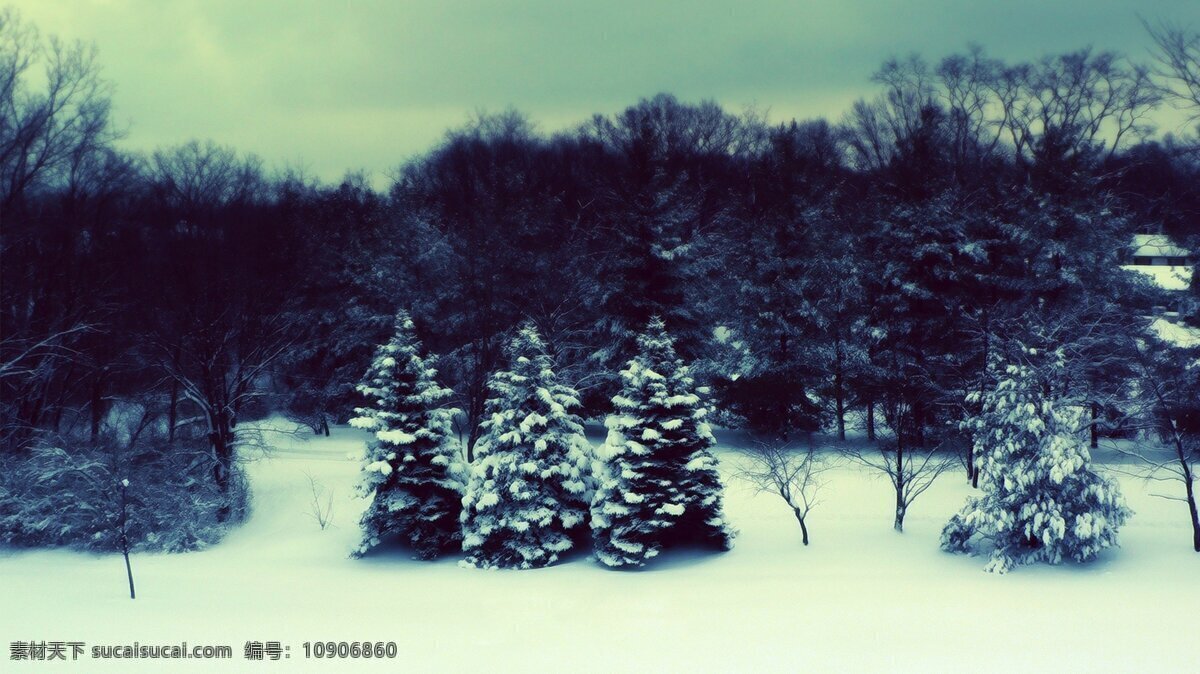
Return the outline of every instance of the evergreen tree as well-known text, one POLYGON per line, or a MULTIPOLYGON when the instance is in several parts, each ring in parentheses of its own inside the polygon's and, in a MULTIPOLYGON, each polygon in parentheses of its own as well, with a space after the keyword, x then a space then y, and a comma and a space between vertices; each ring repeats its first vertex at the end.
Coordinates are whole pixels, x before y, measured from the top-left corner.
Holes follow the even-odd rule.
POLYGON ((461 465, 456 462, 457 453, 451 430, 451 420, 456 410, 444 407, 453 392, 436 384, 432 358, 422 358, 409 314, 402 311, 396 316, 394 337, 378 349, 373 363, 358 391, 370 399, 372 406, 356 409, 359 416, 351 420, 352 426, 373 431, 376 439, 370 445, 363 462, 359 494, 372 499, 361 520, 363 538, 354 555, 362 555, 388 536, 395 536, 412 546, 418 558, 430 559, 456 547, 460 539, 458 519, 461 508, 461 465))
POLYGON ((688 370, 676 356, 672 342, 661 319, 654 318, 638 341, 640 352, 622 372, 623 390, 612 400, 618 412, 608 418, 609 437, 604 450, 605 470, 591 507, 593 537, 598 560, 610 567, 641 566, 665 548, 686 543, 708 544, 725 551, 730 547, 733 533, 724 519, 722 500, 723 489, 711 448, 715 443, 704 417, 706 413, 688 370))
POLYGON ((510 370, 497 372, 490 378, 483 437, 463 502, 463 548, 471 565, 488 568, 530 568, 551 565, 574 546, 586 521, 587 506, 592 486, 590 468, 591 454, 580 419, 571 411, 579 405, 576 390, 558 383, 547 349, 533 324, 524 324, 509 346, 510 370))
MULTIPOLYGON (((348 174, 338 186, 306 186, 292 182, 280 186, 282 206, 295 214, 298 241, 296 255, 305 260, 304 272, 293 290, 306 301, 292 307, 289 319, 297 341, 284 357, 279 378, 288 417, 311 427, 314 432, 329 435, 329 424, 347 422, 360 401, 356 391, 357 379, 370 367, 376 347, 390 339, 395 315, 395 297, 405 297, 410 313, 421 317, 428 293, 422 292, 415 278, 433 274, 431 260, 441 251, 405 220, 387 215, 384 199, 372 189, 363 174, 348 174)), ((439 362, 443 382, 445 362, 439 362)))
POLYGON ((1020 564, 1040 561, 1056 565, 1066 559, 1081 562, 1094 558, 1101 550, 1117 544, 1117 530, 1130 514, 1115 482, 1091 470, 1089 452, 1080 433, 1084 427, 1084 408, 1079 405, 1069 406, 1051 393, 1061 382, 1065 366, 1062 350, 1046 353, 1020 346, 1021 357, 1008 364, 993 389, 983 394, 970 393, 969 402, 981 402, 981 412, 963 423, 972 434, 982 496, 970 497, 965 507, 943 528, 942 547, 951 552, 969 552, 976 538, 989 540, 993 548, 987 571, 1004 572, 1020 564))
POLYGON ((661 316, 677 338, 676 347, 686 358, 700 357, 706 345, 709 303, 705 299, 716 289, 711 281, 724 275, 714 248, 714 237, 732 211, 728 191, 737 170, 734 157, 739 151, 738 139, 742 136, 742 121, 711 102, 689 105, 668 94, 659 94, 610 117, 596 116, 580 133, 601 149, 601 161, 595 166, 593 196, 598 218, 590 244, 595 260, 591 303, 599 310, 593 329, 596 346, 591 358, 606 377, 602 385, 590 388, 601 400, 588 400, 601 408, 620 386, 615 373, 637 353, 637 334, 652 316, 661 316))
POLYGON ((722 315, 722 321, 736 332, 736 338, 716 338, 714 390, 718 408, 748 429, 786 439, 791 432, 819 430, 830 419, 843 436, 848 406, 852 400, 849 384, 864 354, 858 343, 862 303, 852 219, 840 215, 853 212, 854 205, 840 203, 848 173, 842 163, 835 130, 826 121, 794 122, 769 130, 763 128, 764 143, 748 156, 738 187, 739 201, 735 227, 721 243, 723 264, 730 276, 728 301, 733 310, 722 315))

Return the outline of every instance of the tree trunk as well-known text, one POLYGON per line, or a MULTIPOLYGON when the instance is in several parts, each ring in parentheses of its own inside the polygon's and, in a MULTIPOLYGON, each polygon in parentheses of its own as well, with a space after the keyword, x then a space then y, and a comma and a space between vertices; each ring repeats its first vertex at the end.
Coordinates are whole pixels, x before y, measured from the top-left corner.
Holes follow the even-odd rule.
POLYGON ((67 397, 72 387, 68 384, 73 380, 73 374, 76 368, 74 360, 68 367, 58 396, 53 406, 53 418, 52 425, 56 433, 61 432, 61 426, 63 418, 67 405, 67 397))
POLYGON ((868 441, 876 441, 875 420, 875 411, 873 401, 868 401, 866 405, 867 415, 866 421, 867 429, 867 435, 868 441))
POLYGON ((802 541, 803 545, 808 546, 809 544, 809 536, 804 517, 800 509, 798 508, 793 508, 795 516, 798 521, 802 531, 802 541))
MULTIPOLYGON (((168 442, 173 442, 175 434, 177 418, 177 413, 179 398, 179 382, 175 377, 171 377, 171 383, 170 400, 168 414, 168 442)), ((173 358, 173 362, 178 363, 179 359, 179 348, 176 347, 173 358)))
POLYGON ((98 440, 103 414, 102 406, 103 396, 103 372, 102 370, 94 376, 91 394, 91 440, 93 444, 98 440))
MULTIPOLYGON (((230 479, 234 447, 232 430, 229 421, 222 412, 217 411, 210 413, 210 429, 209 438, 212 445, 216 460, 213 467, 213 474, 215 483, 221 496, 227 499, 229 495, 230 479)), ((227 500, 222 503, 217 513, 218 522, 228 521, 231 510, 227 500)))
POLYGON ((323 414, 321 416, 321 425, 323 433, 325 437, 330 437, 330 427, 328 422, 328 418, 323 414))
MULTIPOLYGON (((790 438, 791 409, 792 405, 790 386, 785 386, 777 397, 778 410, 779 436, 783 442, 788 442, 790 438)), ((776 360, 780 367, 786 371, 789 355, 788 338, 786 333, 780 333, 778 351, 776 360)))
POLYGON ((1200 516, 1198 512, 1195 494, 1191 476, 1189 474, 1187 485, 1187 501, 1190 511, 1191 520, 1193 531, 1193 541, 1194 551, 1200 553, 1200 516))
POLYGON ((898 532, 903 532, 903 524, 906 511, 905 492, 906 487, 904 463, 903 446, 900 436, 900 432, 897 432, 896 465, 896 477, 895 481, 896 493, 896 512, 894 525, 894 529, 898 532))
POLYGON ((128 528, 128 511, 129 503, 126 482, 121 482, 121 508, 119 524, 120 528, 120 536, 119 540, 124 559, 131 599, 136 599, 134 582, 129 555, 129 544, 127 532, 128 528))
POLYGON ((42 420, 42 414, 46 407, 50 389, 50 378, 47 378, 43 385, 39 387, 40 391, 27 401, 25 418, 29 429, 37 429, 42 420))
POLYGON ((1177 421, 1167 410, 1171 409, 1158 386, 1151 383, 1151 387, 1160 406, 1161 412, 1164 416, 1165 428, 1170 430, 1170 436, 1176 451, 1181 470, 1181 476, 1185 485, 1186 501, 1188 506, 1193 532, 1193 550, 1200 553, 1200 517, 1198 513, 1194 484, 1195 478, 1177 421))
POLYGON ((55 433, 61 432, 62 421, 65 410, 65 406, 60 405, 56 407, 52 424, 55 433))
POLYGON ((481 338, 476 341, 474 369, 468 389, 467 414, 468 434, 466 446, 466 460, 468 464, 474 463, 474 448, 481 435, 480 428, 480 422, 483 416, 485 402, 487 395, 487 379, 490 367, 490 344, 488 338, 481 338))
POLYGON ((177 412, 179 396, 179 385, 177 381, 173 379, 170 394, 170 399, 168 411, 168 443, 174 442, 177 418, 177 412))
POLYGON ((1195 478, 1192 467, 1185 452, 1182 440, 1177 430, 1174 430, 1174 442, 1181 467, 1182 476, 1185 484, 1186 498, 1193 530, 1193 543, 1194 551, 1200 552, 1200 516, 1198 512, 1194 483, 1195 478))
POLYGON ((469 427, 466 448, 466 460, 468 465, 473 464, 474 460, 474 449, 480 435, 479 423, 482 417, 482 412, 477 403, 480 397, 477 391, 468 405, 468 415, 466 421, 469 427))
POLYGON ((914 445, 922 449, 925 445, 925 434, 924 430, 925 424, 925 414, 924 407, 918 404, 913 406, 912 412, 914 431, 914 445))
POLYGON ((127 543, 123 547, 123 555, 126 568, 130 594, 130 599, 135 599, 136 597, 134 582, 129 555, 129 551, 127 543))
POLYGON ((1098 404, 1093 401, 1090 405, 1091 424, 1090 422, 1090 448, 1094 449, 1098 448, 1098 404))
MULTIPOLYGON (((988 376, 988 362, 990 358, 990 313, 985 305, 981 311, 982 317, 983 339, 981 372, 980 373, 978 391, 981 401, 984 394, 988 376)), ((969 482, 973 488, 978 488, 979 472, 974 462, 974 444, 972 440, 968 445, 967 452, 967 470, 969 482)), ((978 409, 982 408, 981 402, 978 409)))
POLYGON ((845 399, 843 378, 844 358, 841 341, 839 336, 835 349, 834 389, 837 421, 838 437, 839 441, 845 442, 845 399))
POLYGON ((839 441, 844 442, 846 438, 845 410, 844 401, 840 394, 839 394, 836 399, 837 426, 838 432, 838 437, 839 441))
POLYGON ((250 386, 250 381, 243 379, 234 389, 232 409, 232 413, 228 415, 229 427, 231 430, 235 428, 240 419, 240 411, 242 403, 250 386))
POLYGON ((225 493, 228 486, 228 472, 225 458, 228 453, 228 448, 226 447, 224 435, 220 430, 213 430, 209 435, 209 439, 213 449, 216 459, 214 463, 213 471, 214 481, 220 492, 225 493))

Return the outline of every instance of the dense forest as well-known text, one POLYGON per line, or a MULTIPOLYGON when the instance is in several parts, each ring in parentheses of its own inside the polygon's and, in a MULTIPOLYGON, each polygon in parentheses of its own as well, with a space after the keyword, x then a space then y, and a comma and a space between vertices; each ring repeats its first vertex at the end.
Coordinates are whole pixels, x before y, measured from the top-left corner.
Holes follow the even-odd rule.
POLYGON ((482 436, 488 378, 507 365, 504 347, 528 324, 535 326, 562 382, 578 391, 584 419, 604 416, 647 323, 658 317, 725 425, 783 439, 818 430, 836 439, 857 431, 894 449, 901 467, 908 446, 964 456, 965 479, 975 478, 969 427, 961 423, 994 380, 989 360, 1035 349, 1061 350, 1053 386, 1089 410, 1093 439, 1150 429, 1175 444, 1184 470, 1200 451, 1200 385, 1181 352, 1145 331, 1155 306, 1178 310, 1180 323, 1200 326, 1200 282, 1172 297, 1139 274, 1124 271, 1133 234, 1164 233, 1185 249, 1200 250, 1200 136, 1153 127, 1156 111, 1169 109, 1200 123, 1200 36, 1169 24, 1149 26, 1157 57, 1144 63, 1094 48, 1006 63, 977 48, 931 60, 917 56, 885 62, 873 76, 877 93, 834 120, 771 122, 761 115, 660 94, 550 134, 516 110, 479 116, 395 171, 383 192, 358 172, 330 185, 211 141, 197 140, 143 154, 123 150, 95 49, 45 38, 11 11, 0 15, 0 460, 5 477, 0 512, 6 539, 52 544, 108 535, 84 521, 30 520, 28 502, 58 513, 56 494, 86 490, 89 476, 136 473, 130 494, 162 515, 125 534, 179 549, 203 543, 211 525, 237 519, 247 502, 237 465, 238 450, 254 442, 254 420, 278 411, 323 434, 364 404, 356 388, 404 310, 459 411, 451 423, 469 463, 482 436), (71 491, 44 477, 81 482, 71 491))

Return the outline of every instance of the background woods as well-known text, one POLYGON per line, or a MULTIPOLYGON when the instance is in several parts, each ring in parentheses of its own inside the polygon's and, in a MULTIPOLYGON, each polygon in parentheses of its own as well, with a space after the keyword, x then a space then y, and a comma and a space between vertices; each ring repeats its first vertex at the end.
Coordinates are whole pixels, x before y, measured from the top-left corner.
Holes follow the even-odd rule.
MULTIPOLYGON (((1157 305, 1171 307, 1182 324, 1200 325, 1200 284, 1170 296, 1138 274, 1122 272, 1134 234, 1167 234, 1183 249, 1200 250, 1200 141, 1195 132, 1162 135, 1151 123, 1155 109, 1173 105, 1197 120, 1197 35, 1170 24, 1147 26, 1158 46, 1157 60, 1143 64, 1109 52, 1084 50, 1008 64, 975 47, 932 63, 918 57, 888 61, 873 75, 880 93, 853 106, 842 119, 770 123, 761 116, 660 94, 558 133, 546 134, 518 111, 479 116, 397 170, 389 189, 379 192, 360 174, 329 186, 210 141, 194 141, 143 155, 123 152, 94 48, 42 37, 10 9, 0 16, 0 462, 76 462, 133 477, 134 488, 207 495, 191 502, 221 523, 242 508, 235 449, 251 439, 247 421, 280 409, 322 434, 362 404, 354 388, 404 308, 461 411, 453 425, 472 461, 490 379, 504 363, 504 346, 527 319, 536 325, 564 383, 578 390, 584 419, 606 413, 642 326, 658 315, 720 411, 722 422, 780 438, 816 430, 861 432, 887 446, 881 460, 897 487, 898 518, 932 469, 931 453, 965 456, 970 479, 975 469, 960 421, 973 411, 964 399, 993 385, 988 364, 1003 344, 1048 338, 1066 350, 1062 395, 1088 406, 1096 434, 1121 432, 1122 400, 1145 399, 1112 364, 1128 357, 1157 305)), ((1200 429, 1195 401, 1172 393, 1156 408, 1187 471, 1200 429)), ((1143 356, 1145 374, 1183 391, 1181 351, 1143 356)))

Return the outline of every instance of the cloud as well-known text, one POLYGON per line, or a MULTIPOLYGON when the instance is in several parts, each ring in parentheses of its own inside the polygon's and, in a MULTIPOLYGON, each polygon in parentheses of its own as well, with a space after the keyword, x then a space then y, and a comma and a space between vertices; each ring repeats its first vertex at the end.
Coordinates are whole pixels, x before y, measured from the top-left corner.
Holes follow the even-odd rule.
POLYGON ((885 57, 918 51, 934 59, 974 41, 1006 59, 1030 58, 1092 44, 1143 56, 1149 44, 1136 15, 1200 21, 1195 0, 1093 0, 1089 3, 1022 0, 989 3, 940 0, 808 0, 649 2, 644 0, 499 2, 398 2, 394 0, 306 2, 287 0, 79 0, 67 3, 19 0, 15 6, 45 32, 97 42, 106 76, 117 84, 115 106, 118 117, 131 123, 126 145, 141 150, 203 137, 234 145, 276 163, 303 163, 324 179, 337 179, 345 170, 363 168, 379 174, 427 147, 477 109, 521 108, 550 131, 600 113, 614 112, 644 96, 667 90, 686 100, 713 98, 735 110, 751 104, 771 109, 773 118, 839 116, 855 98, 873 93, 868 77, 885 57))

